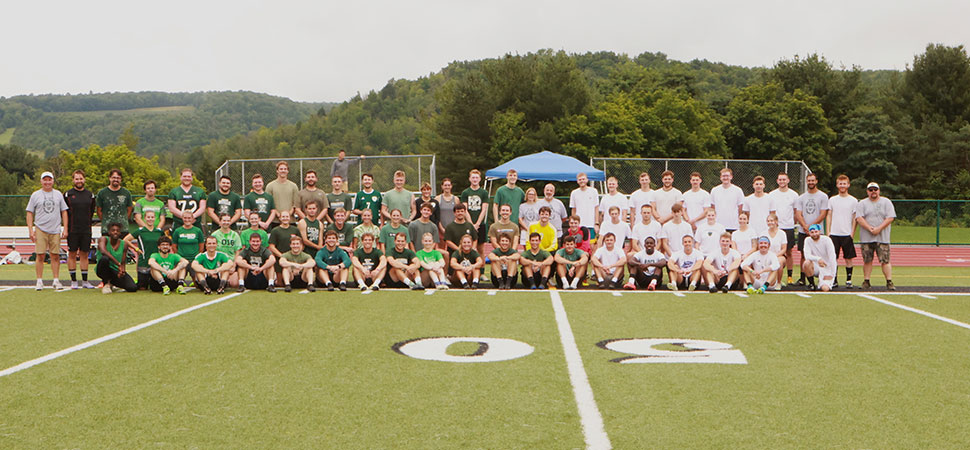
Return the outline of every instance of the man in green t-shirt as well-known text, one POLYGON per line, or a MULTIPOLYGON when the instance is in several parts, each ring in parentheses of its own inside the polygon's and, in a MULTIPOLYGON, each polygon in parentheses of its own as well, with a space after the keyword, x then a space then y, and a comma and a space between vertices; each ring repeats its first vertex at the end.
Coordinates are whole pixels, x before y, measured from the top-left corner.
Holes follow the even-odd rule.
POLYGON ((271 230, 268 241, 270 250, 277 260, 275 268, 277 280, 282 280, 282 268, 279 263, 282 255, 290 250, 291 236, 299 236, 299 228, 291 223, 291 213, 288 211, 283 211, 279 213, 280 224, 271 230))
POLYGON ((297 222, 297 227, 302 238, 305 250, 311 257, 315 257, 316 253, 323 245, 323 225, 321 221, 315 218, 319 217, 317 210, 317 204, 313 202, 308 202, 303 209, 304 217, 297 222))
POLYGON ((414 215, 415 207, 415 200, 413 194, 404 188, 406 179, 404 171, 395 171, 393 178, 394 188, 388 191, 383 194, 381 216, 386 219, 391 219, 391 215, 394 209, 401 211, 402 216, 402 222, 407 224, 414 215))
POLYGON ((464 190, 461 194, 461 202, 467 205, 469 218, 471 222, 476 228, 478 237, 477 250, 479 254, 484 254, 484 246, 488 232, 487 223, 489 194, 487 190, 483 189, 480 185, 482 179, 480 170, 474 169, 469 172, 469 177, 470 187, 464 190))
POLYGON ((408 233, 408 228, 402 224, 403 217, 402 211, 395 209, 390 212, 390 222, 380 229, 380 249, 386 253, 388 252, 388 249, 393 248, 395 245, 396 234, 403 233, 407 236, 406 243, 410 243, 410 236, 408 233))
POLYGON ((280 259, 279 263, 282 268, 282 273, 284 284, 284 292, 291 292, 292 287, 305 288, 311 292, 315 292, 315 260, 310 255, 303 251, 303 244, 302 237, 298 236, 291 236, 290 251, 283 253, 280 259))
POLYGON ((167 203, 168 209, 173 216, 173 228, 181 227, 183 223, 183 212, 191 212, 195 222, 198 222, 200 227, 203 226, 202 219, 199 219, 206 210, 206 199, 205 192, 202 188, 192 185, 194 177, 192 169, 188 168, 183 168, 180 175, 180 185, 174 188, 169 192, 167 203))
POLYGON ((197 285, 204 289, 204 293, 208 295, 214 293, 223 294, 230 277, 234 275, 234 265, 230 257, 224 253, 217 251, 218 242, 215 237, 209 236, 205 241, 205 247, 206 251, 197 255, 191 265, 194 272, 195 280, 197 285))
POLYGON ((499 207, 503 205, 509 205, 511 208, 510 220, 514 223, 519 224, 519 208, 525 198, 525 194, 523 190, 516 186, 517 178, 517 171, 514 169, 509 169, 507 173, 507 183, 497 189, 492 208, 494 217, 499 217, 499 207))
POLYGON ((261 248, 268 248, 268 240, 269 236, 267 232, 261 228, 259 214, 255 212, 251 212, 248 216, 250 227, 240 232, 241 243, 245 243, 249 242, 250 238, 254 233, 260 237, 261 248))
POLYGON ((122 235, 127 234, 129 227, 129 219, 132 212, 133 206, 131 193, 125 188, 121 187, 122 179, 122 175, 120 169, 111 169, 109 176, 109 186, 101 189, 96 195, 95 200, 98 215, 101 220, 102 234, 106 236, 108 232, 108 225, 111 223, 120 223, 122 235))
POLYGON ((376 225, 380 225, 381 221, 381 212, 383 201, 383 195, 379 192, 373 189, 373 175, 364 173, 361 178, 362 189, 356 195, 352 213, 362 218, 363 210, 371 210, 371 219, 376 225))
POLYGON ((202 230, 194 226, 194 217, 192 212, 186 211, 182 216, 182 226, 171 229, 172 241, 176 246, 178 254, 189 261, 194 261, 195 257, 202 252, 205 240, 202 230))
MULTIPOLYGON (((388 273, 390 280, 388 284, 394 287, 400 287, 405 286, 415 290, 420 290, 424 288, 421 284, 420 270, 420 266, 415 253, 407 246, 408 240, 406 232, 401 232, 393 237, 393 244, 385 252, 386 259, 388 263, 388 273)), ((400 210, 393 213, 399 216, 400 210)))
POLYGON ((375 248, 375 235, 368 233, 364 233, 361 237, 361 247, 355 250, 351 259, 353 266, 354 279, 362 291, 370 289, 375 291, 379 290, 379 286, 385 275, 387 264, 382 252, 375 248))
POLYGON ((275 272, 273 268, 276 262, 276 258, 262 242, 260 234, 252 233, 248 240, 249 245, 236 256, 235 261, 239 283, 239 292, 243 292, 247 289, 265 289, 270 292, 275 292, 275 272))
MULTIPOLYGON (((261 174, 256 173, 252 177, 252 189, 245 197, 243 201, 244 214, 248 216, 254 212, 258 214, 259 218, 259 226, 264 230, 268 230, 270 226, 276 218, 278 213, 275 207, 274 199, 272 195, 264 191, 264 180, 261 174)), ((262 244, 266 245, 265 239, 262 244)))
POLYGON ((523 280, 530 289, 546 289, 554 260, 554 257, 547 251, 541 248, 542 235, 536 232, 532 232, 529 237, 529 247, 521 252, 520 262, 522 266, 523 280))
POLYGON ((152 211, 155 213, 155 222, 153 226, 160 229, 164 228, 168 214, 167 209, 164 204, 160 199, 156 198, 157 188, 156 182, 152 180, 147 180, 144 184, 145 196, 134 203, 134 216, 136 224, 141 227, 146 227, 147 223, 144 218, 145 213, 152 211))
POLYGON ((490 255, 491 267, 491 277, 493 285, 500 289, 507 290, 512 288, 515 284, 515 282, 520 255, 512 245, 512 238, 505 234, 501 234, 498 239, 498 246, 492 250, 490 255))
POLYGON ((334 290, 334 282, 339 282, 340 291, 346 291, 346 284, 349 273, 349 269, 352 265, 351 261, 346 251, 337 245, 338 241, 337 233, 331 230, 325 232, 324 239, 325 245, 317 253, 315 260, 318 271, 319 279, 325 284, 329 292, 334 290))
POLYGON ((350 220, 346 216, 346 212, 352 210, 354 205, 353 196, 343 191, 344 180, 339 176, 332 177, 332 192, 327 194, 327 198, 329 205, 327 213, 327 221, 332 224, 336 221, 335 213, 339 209, 345 210, 345 220, 350 220))
POLYGON ((154 292, 161 292, 167 296, 174 288, 178 294, 185 294, 184 280, 186 275, 185 270, 189 264, 189 260, 183 258, 177 254, 171 252, 172 240, 167 236, 162 235, 158 240, 158 251, 150 255, 149 263, 151 279, 149 283, 149 289, 154 292))
MULTIPOLYGON (((484 266, 484 262, 479 253, 474 249, 472 235, 464 234, 460 240, 460 246, 452 254, 450 264, 452 271, 452 283, 459 283, 465 289, 471 288, 477 290, 481 271, 484 266)), ((456 220, 458 216, 456 213, 456 220)))
POLYGON ((150 226, 142 227, 138 227, 132 230, 129 235, 123 239, 128 242, 136 242, 142 253, 138 256, 137 267, 137 285, 139 289, 147 289, 151 278, 150 270, 148 262, 151 255, 158 252, 158 241, 164 235, 160 228, 154 226, 155 220, 155 211, 148 210, 144 216, 145 222, 150 226))
POLYGON ((466 208, 464 204, 459 203, 454 206, 454 221, 446 226, 444 235, 446 247, 449 251, 454 251, 459 249, 463 236, 470 236, 473 242, 473 248, 478 238, 476 227, 466 220, 466 208))
POLYGON ((334 231, 337 235, 338 241, 338 246, 344 249, 349 254, 354 251, 353 244, 353 226, 346 221, 346 212, 343 208, 339 208, 333 211, 333 223, 327 226, 326 231, 334 231))
POLYGON ((239 220, 243 211, 241 197, 237 193, 230 191, 232 184, 231 179, 227 174, 220 177, 217 191, 212 192, 208 196, 206 204, 206 211, 214 229, 220 225, 222 215, 229 215, 231 219, 231 224, 236 224, 239 220))
POLYGON ((567 236, 563 238, 563 247, 557 251, 554 258, 557 272, 562 282, 562 289, 577 289, 579 281, 584 279, 588 268, 588 255, 582 250, 576 248, 576 240, 581 239, 574 236, 567 236))

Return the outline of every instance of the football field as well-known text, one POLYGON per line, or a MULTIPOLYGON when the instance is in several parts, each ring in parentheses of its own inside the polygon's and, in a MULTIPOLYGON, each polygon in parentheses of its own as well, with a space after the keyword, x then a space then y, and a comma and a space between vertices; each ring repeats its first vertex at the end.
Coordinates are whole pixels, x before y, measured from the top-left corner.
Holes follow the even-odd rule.
POLYGON ((586 291, 412 291, 284 293, 247 292, 219 296, 138 294, 106 296, 88 291, 0 289, 0 448, 567 448, 967 448, 970 436, 970 294, 872 292, 735 294, 586 291))

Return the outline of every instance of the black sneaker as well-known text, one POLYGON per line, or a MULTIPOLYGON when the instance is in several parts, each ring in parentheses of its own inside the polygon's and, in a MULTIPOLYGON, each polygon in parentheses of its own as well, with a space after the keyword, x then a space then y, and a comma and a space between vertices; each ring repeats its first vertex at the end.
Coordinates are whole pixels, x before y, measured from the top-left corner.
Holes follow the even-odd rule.
POLYGON ((241 285, 237 288, 237 292, 242 293, 246 291, 246 290, 245 286, 241 285))
POLYGON ((347 291, 347 289, 346 284, 342 283, 339 286, 339 290, 343 292, 347 291))
POLYGON ((285 285, 284 290, 284 291, 288 293, 292 291, 292 289, 291 285, 285 285))
POLYGON ((871 285, 869 280, 864 280, 860 288, 866 290, 871 289, 871 285))
POLYGON ((266 291, 271 293, 275 293, 276 291, 276 290, 275 286, 271 284, 272 285, 267 286, 266 291))
POLYGON ((378 284, 374 284, 371 289, 376 292, 380 290, 380 286, 378 284))
POLYGON ((334 290, 334 286, 332 284, 328 284, 327 287, 327 289, 329 292, 333 292, 334 290))
POLYGON ((805 286, 806 284, 806 282, 804 278, 800 278, 795 284, 797 286, 805 286))
POLYGON ((307 290, 310 292, 314 292, 316 291, 316 287, 312 284, 310 284, 309 286, 308 284, 307 290))
POLYGON ((479 284, 474 282, 470 284, 470 288, 473 290, 475 290, 479 288, 479 284))
POLYGON ((713 293, 712 294, 717 292, 717 287, 712 285, 709 289, 709 293, 713 293))
POLYGON ((725 285, 721 288, 721 292, 725 294, 727 294, 729 291, 729 289, 727 285, 725 285))
POLYGON ((893 282, 891 281, 887 281, 886 288, 887 286, 887 290, 891 291, 895 291, 896 289, 893 282))

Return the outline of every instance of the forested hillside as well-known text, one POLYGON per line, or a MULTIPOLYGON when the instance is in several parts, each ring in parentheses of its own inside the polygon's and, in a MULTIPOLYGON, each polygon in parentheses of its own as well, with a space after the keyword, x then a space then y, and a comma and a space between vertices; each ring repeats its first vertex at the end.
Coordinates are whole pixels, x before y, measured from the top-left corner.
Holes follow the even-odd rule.
POLYGON ((158 92, 49 95, 22 96, 0 99, 0 136, 7 137, 1 144, 10 144, 51 156, 64 149, 73 151, 90 145, 106 145, 114 143, 129 126, 140 139, 139 154, 148 155, 171 153, 184 155, 194 148, 210 142, 253 131, 263 127, 272 127, 304 120, 328 105, 293 102, 289 99, 248 92, 167 93, 158 92))
POLYGON ((303 121, 209 144, 190 156, 192 164, 203 173, 209 173, 226 159, 275 155, 333 155, 340 147, 352 154, 436 153, 439 158, 439 175, 464 180, 468 167, 489 168, 516 156, 550 149, 586 160, 593 156, 789 159, 805 160, 829 187, 838 173, 850 174, 857 190, 869 180, 879 181, 888 195, 916 198, 966 198, 970 193, 970 61, 963 47, 930 46, 907 65, 907 71, 864 71, 854 67, 835 67, 818 54, 781 60, 770 68, 747 68, 702 60, 676 62, 659 53, 646 53, 632 57, 606 52, 580 54, 546 51, 487 60, 451 63, 442 70, 416 80, 391 80, 382 88, 348 100, 328 112, 303 121))

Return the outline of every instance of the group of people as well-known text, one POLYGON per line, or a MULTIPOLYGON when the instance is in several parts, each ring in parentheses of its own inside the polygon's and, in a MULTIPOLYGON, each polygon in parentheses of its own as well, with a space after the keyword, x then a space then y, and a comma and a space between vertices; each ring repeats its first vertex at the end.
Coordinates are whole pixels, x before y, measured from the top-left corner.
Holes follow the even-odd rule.
MULTIPOLYGON (((594 279, 599 288, 650 289, 660 288, 693 290, 702 285, 711 291, 747 288, 750 293, 779 288, 794 283, 792 249, 797 245, 802 257, 799 283, 827 290, 837 286, 837 258, 840 252, 846 260, 845 285, 851 288, 854 229, 859 228, 865 265, 863 288, 868 288, 873 256, 878 257, 890 289, 889 232, 895 214, 890 200, 880 196, 877 183, 867 185, 868 198, 859 201, 848 194, 849 178, 838 178, 838 194, 830 197, 818 190, 816 176, 808 175, 806 192, 800 195, 788 187, 788 175, 778 174, 776 190, 765 192, 765 179, 756 176, 749 196, 732 183, 733 172, 725 167, 720 173, 720 184, 705 192, 700 174, 691 174, 691 189, 683 192, 673 187, 673 172, 663 172, 660 187, 654 190, 648 173, 639 175, 640 189, 628 195, 618 192, 616 178, 608 178, 603 196, 589 183, 585 174, 579 174, 567 206, 555 196, 555 185, 546 184, 540 197, 535 188, 521 189, 514 169, 492 197, 483 187, 481 171, 470 170, 467 188, 457 195, 449 178, 441 181, 441 193, 433 197, 431 185, 424 182, 418 196, 405 189, 406 173, 395 171, 391 190, 377 191, 372 174, 361 174, 361 190, 354 195, 345 191, 348 182, 336 163, 330 175, 330 193, 318 187, 316 171, 305 171, 302 189, 289 179, 289 164, 284 160, 276 163, 276 178, 267 183, 259 173, 250 177, 251 189, 244 197, 231 191, 232 179, 223 175, 216 191, 207 194, 194 183, 191 168, 180 171, 180 185, 169 192, 166 203, 156 197, 156 182, 144 182, 144 196, 134 203, 118 169, 110 171, 109 184, 94 194, 86 189, 84 171, 74 171, 72 189, 63 195, 53 188, 53 174, 45 172, 27 207, 27 221, 37 254, 37 289, 43 289, 44 254, 59 255, 61 239, 67 238, 71 288, 95 288, 87 279, 92 220, 96 213, 102 226, 96 272, 107 294, 114 288, 184 293, 191 283, 205 293, 222 293, 228 288, 290 291, 294 288, 345 290, 352 284, 365 291, 391 287, 421 289, 475 288, 487 278, 498 290, 515 287, 576 289, 594 279), (137 282, 125 271, 128 252, 137 257, 137 282), (75 266, 81 265, 80 285, 75 266)), ((59 289, 57 256, 51 262, 54 289, 59 289)))

